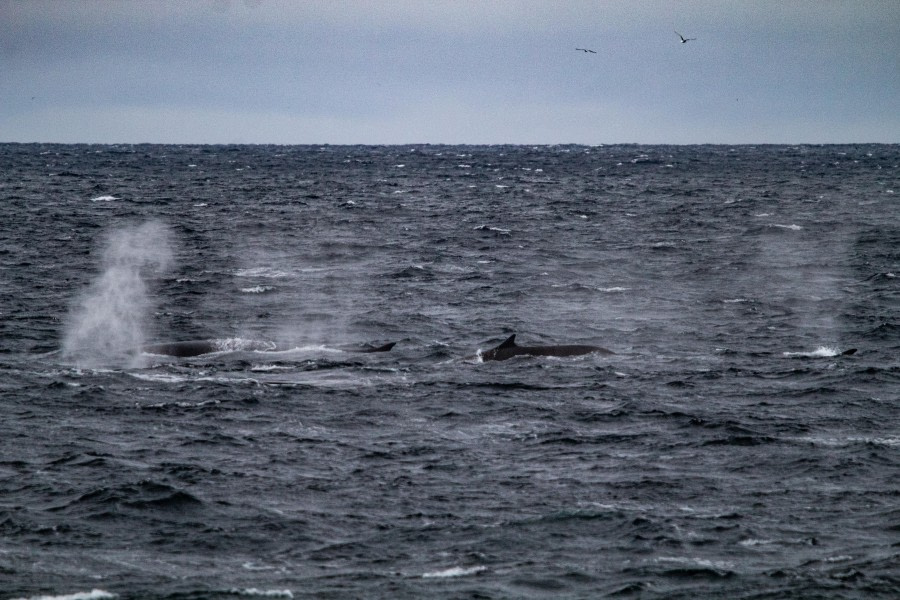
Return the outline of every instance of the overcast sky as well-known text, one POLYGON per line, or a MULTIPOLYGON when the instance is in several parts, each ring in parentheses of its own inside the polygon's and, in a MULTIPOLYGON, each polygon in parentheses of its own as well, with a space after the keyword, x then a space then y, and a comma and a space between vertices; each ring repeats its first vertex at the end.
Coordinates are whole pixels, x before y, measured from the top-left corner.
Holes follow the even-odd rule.
POLYGON ((791 143, 900 142, 900 0, 425 0, 0 0, 0 142, 323 143, 679 143, 791 143), (697 40, 682 44, 675 31, 697 40))

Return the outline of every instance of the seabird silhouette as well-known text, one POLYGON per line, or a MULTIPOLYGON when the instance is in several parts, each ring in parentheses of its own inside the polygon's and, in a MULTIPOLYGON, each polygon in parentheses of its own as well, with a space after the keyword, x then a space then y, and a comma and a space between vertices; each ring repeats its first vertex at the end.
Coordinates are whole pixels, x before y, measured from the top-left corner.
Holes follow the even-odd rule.
POLYGON ((688 42, 689 41, 693 41, 697 39, 695 38, 686 38, 676 31, 674 32, 680 37, 682 45, 683 44, 688 42))
POLYGON ((582 51, 586 53, 596 53, 596 51, 588 49, 580 48, 576 48, 577 51, 582 51))

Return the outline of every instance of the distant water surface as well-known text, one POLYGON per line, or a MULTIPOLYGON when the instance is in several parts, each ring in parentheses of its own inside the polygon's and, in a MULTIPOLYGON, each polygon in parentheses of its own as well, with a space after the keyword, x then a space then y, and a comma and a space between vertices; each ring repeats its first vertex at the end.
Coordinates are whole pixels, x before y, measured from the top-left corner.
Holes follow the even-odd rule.
POLYGON ((900 147, 887 145, 809 146, 117 146, 0 144, 0 317, 0 598, 170 599, 229 598, 900 598, 900 317, 900 147), (520 344, 596 344, 616 354, 481 363, 476 355, 515 333, 520 344), (141 353, 143 343, 216 339, 224 351, 183 359, 141 353), (362 354, 346 350, 395 341, 391 352, 362 354))

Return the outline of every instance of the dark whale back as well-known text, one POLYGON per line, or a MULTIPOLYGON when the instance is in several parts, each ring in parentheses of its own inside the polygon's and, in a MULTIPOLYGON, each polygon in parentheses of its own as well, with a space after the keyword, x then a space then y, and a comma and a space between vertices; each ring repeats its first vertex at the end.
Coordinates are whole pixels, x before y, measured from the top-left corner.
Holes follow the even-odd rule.
POLYGON ((391 342, 381 346, 375 347, 368 346, 361 348, 344 350, 349 352, 366 353, 388 352, 395 346, 396 342, 391 342))
POLYGON ((165 343, 153 344, 144 346, 143 351, 147 353, 154 354, 177 357, 194 357, 219 351, 219 345, 213 340, 196 340, 194 341, 188 341, 165 343))
POLYGON ((614 353, 602 347, 587 345, 560 345, 538 346, 520 346, 515 343, 515 333, 495 348, 483 352, 481 356, 483 361, 495 361, 504 360, 518 356, 544 356, 563 357, 578 356, 593 353, 609 355, 614 353))

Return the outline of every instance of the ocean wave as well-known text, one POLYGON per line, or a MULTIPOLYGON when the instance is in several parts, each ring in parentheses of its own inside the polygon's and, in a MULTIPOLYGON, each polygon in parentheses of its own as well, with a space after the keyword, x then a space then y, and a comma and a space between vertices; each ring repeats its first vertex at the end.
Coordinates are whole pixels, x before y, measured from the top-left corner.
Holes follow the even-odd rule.
POLYGON ((693 566, 710 569, 721 570, 730 570, 734 568, 734 563, 727 561, 685 557, 659 557, 654 560, 658 563, 670 563, 693 566))
POLYGON ((89 592, 79 592, 71 594, 58 595, 54 596, 50 595, 35 596, 28 598, 23 597, 12 600, 103 600, 115 598, 118 595, 99 589, 94 589, 89 592))
POLYGON ((183 383, 191 380, 191 378, 187 376, 176 375, 167 373, 153 373, 137 372, 135 373, 131 373, 131 376, 137 379, 149 382, 168 383, 183 383))
POLYGON ((450 578, 467 576, 476 574, 487 570, 487 567, 483 566, 476 566, 472 567, 454 567, 439 571, 427 572, 422 574, 422 578, 450 578))
POLYGON ((273 267, 255 267, 251 268, 239 269, 233 274, 238 277, 249 277, 272 278, 285 278, 290 276, 290 273, 273 267))
POLYGON ((821 346, 810 352, 783 352, 783 355, 787 357, 827 358, 834 357, 841 354, 841 350, 835 347, 821 346))
POLYGON ((280 590, 263 590, 255 588, 249 588, 241 589, 233 588, 227 593, 240 596, 249 596, 275 598, 293 598, 293 594, 291 590, 286 589, 280 590))
POLYGON ((183 401, 179 402, 163 402, 141 406, 142 409, 151 409, 162 410, 170 408, 201 408, 221 404, 221 401, 217 400, 204 400, 206 401, 194 402, 187 402, 183 401))
POLYGON ((248 561, 242 564, 242 568, 243 568, 249 571, 269 571, 276 570, 277 567, 268 565, 259 565, 248 561))
POLYGON ((281 370, 289 371, 294 369, 294 367, 285 365, 267 364, 253 364, 250 368, 250 372, 260 372, 283 371, 281 370))
POLYGON ((277 345, 273 342, 256 340, 241 338, 227 338, 215 340, 215 344, 218 350, 222 352, 257 351, 269 352, 277 350, 277 345))
MULTIPOLYGON (((737 147, 741 160, 721 160, 726 148, 674 147, 650 152, 681 172, 630 165, 636 147, 595 148, 587 159, 574 148, 426 147, 407 157, 396 147, 135 146, 138 153, 92 160, 94 147, 4 145, 22 163, 22 188, 10 191, 3 314, 7 337, 0 356, 0 390, 6 410, 1 421, 0 492, 9 508, 0 518, 0 599, 107 590, 123 598, 148 594, 161 600, 277 598, 501 595, 574 597, 663 595, 742 596, 892 597, 896 587, 896 490, 889 484, 900 439, 896 426, 899 325, 894 311, 899 231, 876 169, 862 168, 843 179, 809 173, 795 186, 797 152, 737 147), (91 370, 52 350, 62 345, 66 308, 78 302, 80 288, 104 271, 100 253, 105 228, 159 214, 173 217, 173 269, 141 275, 149 305, 138 342, 235 338, 226 351, 185 359, 138 353, 141 364, 91 370), (608 360, 565 358, 479 366, 470 358, 483 340, 524 330, 565 343, 601 334, 621 352, 608 360), (399 340, 408 347, 400 353, 349 354, 367 340, 399 340), (100 186, 89 177, 51 178, 64 164, 75 173, 104 173, 100 186), (32 155, 50 149, 70 154, 49 165, 32 155), (146 195, 139 190, 165 173, 165 189, 146 195), (551 181, 538 181, 519 169, 541 165, 551 181), (278 342, 274 353, 236 335, 278 342), (829 195, 814 205, 803 201, 813 187, 829 195), (118 189, 122 200, 89 202, 118 189), (835 355, 852 345, 860 349, 851 359, 835 355)), ((896 167, 900 147, 872 146, 884 167, 896 167)), ((808 147, 809 165, 824 164, 836 147, 808 147)))
POLYGON ((474 230, 479 231, 488 231, 496 233, 500 235, 510 235, 512 230, 508 229, 486 225, 482 225, 474 228, 474 230))
POLYGON ((863 445, 882 446, 892 448, 900 447, 900 437, 896 436, 850 436, 842 438, 838 437, 812 436, 796 438, 799 441, 806 442, 821 446, 830 447, 846 447, 854 445, 863 445))

